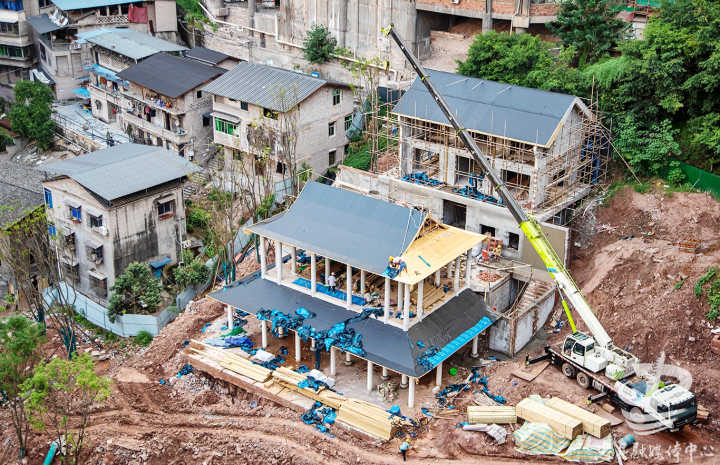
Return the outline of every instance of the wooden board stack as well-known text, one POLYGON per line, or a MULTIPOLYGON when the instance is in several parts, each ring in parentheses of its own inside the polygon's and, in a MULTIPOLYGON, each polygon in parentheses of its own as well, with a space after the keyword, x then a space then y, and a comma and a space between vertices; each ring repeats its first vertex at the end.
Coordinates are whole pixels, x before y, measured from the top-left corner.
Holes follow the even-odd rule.
POLYGON ((201 350, 191 346, 190 350, 219 361, 220 366, 238 374, 245 376, 256 381, 264 382, 270 377, 272 370, 265 368, 260 365, 254 364, 249 360, 232 353, 220 350, 214 347, 197 340, 192 340, 193 343, 201 345, 205 350, 201 350))
POLYGON ((512 406, 486 406, 467 406, 468 423, 473 424, 507 424, 516 423, 517 421, 516 409, 512 406))
POLYGON ((583 424, 578 420, 564 413, 555 410, 531 399, 526 398, 515 406, 517 416, 527 421, 547 424, 557 433, 567 439, 572 440, 583 432, 583 424))
POLYGON ((599 438, 605 437, 611 433, 611 422, 582 408, 567 402, 554 396, 552 399, 545 401, 545 405, 550 408, 568 415, 582 422, 583 432, 599 438))
POLYGON ((380 438, 388 440, 394 437, 396 433, 400 423, 395 417, 389 418, 390 414, 378 406, 361 401, 357 399, 347 399, 339 407, 337 419, 342 422, 380 438))

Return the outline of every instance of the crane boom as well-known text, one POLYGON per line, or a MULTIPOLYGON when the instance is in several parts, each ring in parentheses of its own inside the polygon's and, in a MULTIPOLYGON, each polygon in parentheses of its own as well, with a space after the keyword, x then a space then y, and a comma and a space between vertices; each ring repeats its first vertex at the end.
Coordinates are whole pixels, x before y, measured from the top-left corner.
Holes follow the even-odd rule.
MULTIPOLYGON (((387 29, 382 29, 385 35, 394 39, 411 65, 463 142, 465 146, 482 169, 486 173, 497 193, 511 213, 528 239, 543 261, 548 271, 558 287, 586 324, 598 345, 608 349, 612 349, 612 340, 594 313, 567 271, 543 232, 537 220, 525 213, 474 141, 468 130, 464 127, 435 84, 395 30, 392 22, 387 29)), ((573 331, 577 331, 567 304, 564 299, 562 303, 567 315, 573 331)))

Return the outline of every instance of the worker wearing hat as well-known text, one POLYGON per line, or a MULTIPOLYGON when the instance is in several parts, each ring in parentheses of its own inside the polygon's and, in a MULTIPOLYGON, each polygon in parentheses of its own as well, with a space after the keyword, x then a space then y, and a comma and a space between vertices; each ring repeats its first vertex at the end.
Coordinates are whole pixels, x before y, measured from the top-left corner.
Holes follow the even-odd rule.
POLYGON ((408 438, 401 444, 400 448, 401 454, 402 452, 403 460, 406 461, 407 459, 407 451, 409 450, 410 444, 410 439, 408 438))
POLYGON ((328 279, 328 286, 331 291, 336 292, 337 278, 336 280, 335 274, 333 271, 328 279))

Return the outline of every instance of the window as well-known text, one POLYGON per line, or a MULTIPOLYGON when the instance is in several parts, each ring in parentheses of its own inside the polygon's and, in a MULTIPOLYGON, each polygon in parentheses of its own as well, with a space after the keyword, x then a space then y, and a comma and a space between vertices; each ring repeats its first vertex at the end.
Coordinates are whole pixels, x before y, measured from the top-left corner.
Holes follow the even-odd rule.
POLYGON ((55 228, 54 224, 50 223, 49 222, 48 228, 50 237, 51 236, 56 236, 57 234, 56 228, 55 228))
POLYGON ((352 124, 352 115, 349 115, 344 118, 344 131, 346 131, 347 132, 350 128, 352 124))
POLYGON ((171 201, 166 201, 158 204, 158 214, 160 218, 165 218, 174 215, 174 209, 173 207, 174 201, 170 200, 171 201))
POLYGON ((203 115, 202 122, 203 127, 207 127, 211 125, 211 117, 208 115, 203 115))
POLYGON ((263 112, 264 116, 268 118, 274 119, 278 119, 278 112, 265 108, 264 107, 263 112))
POLYGON ((480 234, 487 235, 491 237, 495 237, 496 232, 496 228, 481 224, 480 227, 480 234))
POLYGON ((75 250, 75 236, 74 232, 63 232, 64 242, 63 246, 70 250, 75 250))
POLYGON ((564 353, 568 354, 569 355, 573 345, 574 341, 575 340, 567 338, 565 342, 563 348, 564 353))
POLYGON ((233 123, 217 118, 215 118, 215 130, 226 134, 233 135, 237 130, 237 124, 233 123))
POLYGON ((0 22, 0 34, 17 36, 19 33, 18 23, 14 23, 0 22))
POLYGON ((242 102, 241 100, 240 105, 241 110, 248 111, 248 103, 246 102, 242 102))
POLYGON ((202 90, 198 90, 196 93, 196 97, 197 99, 201 99, 202 97, 202 90))
POLYGON ((581 345, 582 344, 576 343, 573 348, 573 353, 578 355, 583 356, 585 355, 585 348, 581 345))
POLYGON ((70 215, 69 219, 76 222, 81 222, 82 220, 82 213, 81 208, 83 207, 76 207, 70 206, 70 215))
POLYGON ((16 1, 8 0, 3 0, 0 4, 0 9, 16 11, 23 11, 23 2, 20 0, 14 0, 16 1))
POLYGON ((103 247, 101 244, 89 243, 86 246, 86 256, 88 260, 96 264, 99 264, 103 262, 103 247))
POLYGON ((341 92, 338 88, 338 90, 333 90, 332 96, 333 94, 333 105, 337 105, 340 104, 341 98, 341 92))
POLYGON ((47 208, 53 208, 53 204, 52 195, 51 191, 45 187, 44 191, 44 195, 45 201, 47 208))
POLYGON ((40 54, 42 60, 47 62, 46 50, 44 46, 41 44, 39 44, 40 54))
POLYGON ((333 123, 329 123, 328 127, 329 129, 329 137, 334 137, 335 135, 335 122, 331 122, 333 123))
POLYGON ((90 213, 88 213, 91 228, 95 229, 103 226, 103 222, 102 215, 96 216, 90 213))
POLYGON ((90 274, 89 279, 91 289, 97 294, 106 295, 107 291, 107 279, 103 278, 90 274))
POLYGON ((276 173, 281 174, 285 174, 287 170, 285 163, 278 161, 276 165, 276 173))
POLYGON ((336 150, 333 150, 329 152, 329 165, 331 166, 335 164, 336 154, 336 150))
POLYGON ((509 232, 508 248, 514 250, 518 250, 519 248, 519 235, 515 233, 509 232))
POLYGON ((76 278, 79 277, 79 266, 77 263, 73 265, 72 264, 63 262, 62 269, 63 267, 64 277, 67 279, 71 279, 72 277, 76 278))

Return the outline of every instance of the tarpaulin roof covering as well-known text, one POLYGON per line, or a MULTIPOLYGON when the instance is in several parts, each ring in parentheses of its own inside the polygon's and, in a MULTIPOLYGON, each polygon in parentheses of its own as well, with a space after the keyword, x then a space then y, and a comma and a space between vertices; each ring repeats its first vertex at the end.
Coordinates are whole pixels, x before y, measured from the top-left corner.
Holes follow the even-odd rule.
POLYGON ((40 14, 40 15, 28 18, 26 19, 31 25, 39 34, 43 34, 49 32, 55 31, 67 27, 67 25, 63 26, 54 23, 47 14, 40 14))
MULTIPOLYGON (((438 360, 430 359, 434 366, 449 356, 462 345, 481 331, 479 324, 481 320, 488 326, 496 319, 487 313, 484 302, 471 289, 466 289, 425 317, 422 322, 415 324, 407 333, 397 326, 386 324, 372 317, 347 326, 362 334, 362 342, 365 353, 365 359, 399 373, 418 378, 428 371, 417 364, 416 357, 423 354, 432 345, 448 349, 439 353, 438 360), (418 347, 417 341, 421 341, 425 348, 418 347)), ((266 279, 261 279, 254 274, 244 278, 227 290, 211 293, 210 298, 252 314, 257 314, 260 310, 275 309, 286 314, 293 314, 299 306, 315 313, 316 317, 305 320, 303 324, 311 326, 320 331, 329 329, 334 325, 353 317, 359 313, 345 309, 341 301, 336 305, 266 279)))
MULTIPOLYGON (((576 104, 586 111, 584 104, 575 96, 545 91, 433 70, 426 70, 462 124, 469 130, 502 137, 531 144, 546 146, 551 142, 562 121, 565 114, 576 104)), ((421 81, 416 78, 410 88, 393 109, 393 113, 436 123, 450 125, 440 108, 421 81)))
POLYGON ((293 205, 285 212, 249 227, 248 231, 339 261, 379 275, 386 270, 389 257, 402 255, 418 232, 426 216, 422 212, 316 182, 308 182, 293 205))
POLYGON ((87 66, 83 68, 99 76, 114 82, 125 85, 125 86, 129 86, 128 81, 123 81, 121 78, 117 77, 117 73, 108 69, 103 67, 96 64, 92 64, 91 66, 87 66))

